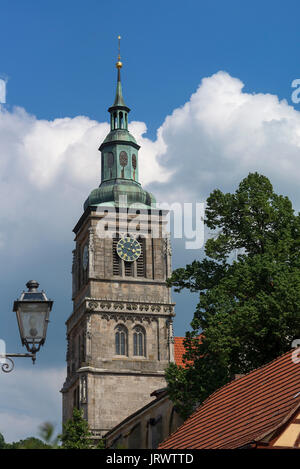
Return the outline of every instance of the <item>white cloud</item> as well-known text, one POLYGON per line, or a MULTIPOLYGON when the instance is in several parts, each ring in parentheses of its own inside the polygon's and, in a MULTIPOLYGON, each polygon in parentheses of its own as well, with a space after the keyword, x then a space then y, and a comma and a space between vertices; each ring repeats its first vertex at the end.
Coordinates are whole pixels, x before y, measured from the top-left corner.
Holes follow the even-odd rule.
POLYGON ((32 436, 38 436, 39 426, 46 421, 54 423, 57 433, 61 433, 61 395, 59 391, 65 378, 65 369, 60 368, 56 369, 50 368, 42 370, 36 369, 24 369, 19 368, 7 374, 0 373, 0 433, 2 433, 6 442, 16 441, 32 436))
POLYGON ((215 187, 225 190, 232 190, 251 171, 258 171, 270 178, 277 190, 290 196, 297 207, 300 208, 299 173, 300 151, 300 113, 284 100, 279 101, 276 95, 264 94, 251 94, 243 92, 243 83, 225 72, 219 72, 208 78, 204 78, 198 89, 184 106, 176 110, 166 118, 158 133, 165 146, 165 152, 159 159, 162 166, 174 169, 174 173, 165 186, 155 185, 162 196, 172 194, 173 198, 179 200, 183 197, 190 200, 202 198, 203 201, 215 187))

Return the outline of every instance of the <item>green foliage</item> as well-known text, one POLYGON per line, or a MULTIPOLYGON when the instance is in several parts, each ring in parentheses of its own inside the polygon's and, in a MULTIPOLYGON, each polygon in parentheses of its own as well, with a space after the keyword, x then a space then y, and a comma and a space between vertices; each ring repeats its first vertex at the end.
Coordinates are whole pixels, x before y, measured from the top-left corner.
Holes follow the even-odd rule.
POLYGON ((29 437, 20 441, 11 443, 5 443, 5 441, 3 436, 0 432, 0 449, 50 449, 53 447, 52 446, 35 437, 29 437))
POLYGON ((18 442, 14 442, 10 444, 7 444, 7 449, 51 449, 51 445, 48 445, 41 440, 37 438, 33 437, 30 437, 25 439, 18 442))
POLYGON ((5 440, 1 432, 0 434, 0 449, 5 449, 7 445, 5 442, 5 440))
POLYGON ((52 423, 46 422, 40 426, 39 431, 40 436, 44 441, 34 437, 30 437, 10 444, 5 442, 3 435, 0 432, 0 449, 56 449, 60 448, 67 449, 104 449, 105 445, 104 440, 100 440, 97 446, 95 447, 91 438, 92 436, 89 430, 87 421, 82 417, 82 410, 74 409, 72 418, 64 425, 63 434, 61 435, 55 436, 55 428, 52 423), (60 439, 63 442, 61 447, 58 443, 60 439))
POLYGON ((54 436, 54 434, 55 428, 53 424, 49 422, 44 422, 39 428, 39 434, 43 441, 53 449, 57 449, 59 447, 58 442, 59 444, 59 436, 54 436))
MULTIPOLYGON (((43 441, 40 439, 33 437, 29 437, 20 441, 11 443, 5 443, 5 441, 3 436, 0 432, 0 449, 53 449, 58 446, 57 445, 57 440, 54 440, 56 441, 56 445, 54 445, 54 441, 47 440, 43 441)), ((53 426, 50 424, 43 424, 41 428, 43 428, 46 426, 51 426, 53 431, 53 426)), ((49 433, 49 427, 48 429, 48 435, 49 433)))
POLYGON ((96 449, 105 449, 105 443, 103 439, 99 440, 99 442, 96 447, 96 449))
POLYGON ((290 349, 294 338, 300 337, 300 221, 299 214, 295 214, 288 198, 275 194, 270 182, 266 177, 253 173, 243 180, 234 194, 224 194, 219 190, 215 190, 207 200, 206 225, 217 233, 217 237, 207 240, 205 247, 206 258, 174 271, 168 283, 178 291, 186 288, 193 292, 199 291, 200 298, 192 323, 192 332, 187 334, 185 342, 187 352, 185 359, 193 361, 193 365, 187 364, 186 369, 181 369, 172 364, 167 371, 167 379, 170 396, 183 416, 187 416, 196 404, 201 402, 216 389, 232 379, 236 373, 246 373, 272 360, 290 349), (243 250, 234 261, 230 261, 230 256, 235 249, 243 250), (203 330, 202 343, 197 338, 203 330))
POLYGON ((62 444, 61 449, 93 449, 92 435, 89 429, 87 421, 83 418, 82 411, 78 409, 74 408, 73 413, 73 417, 64 424, 63 429, 63 433, 60 437, 62 444))

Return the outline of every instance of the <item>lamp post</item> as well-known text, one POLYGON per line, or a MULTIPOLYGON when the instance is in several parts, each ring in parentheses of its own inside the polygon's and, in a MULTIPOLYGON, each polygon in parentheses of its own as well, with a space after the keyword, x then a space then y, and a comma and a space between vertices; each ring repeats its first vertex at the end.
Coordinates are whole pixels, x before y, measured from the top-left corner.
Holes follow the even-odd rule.
POLYGON ((11 358, 20 357, 31 357, 34 364, 36 358, 36 354, 44 343, 46 338, 47 328, 49 320, 49 316, 53 303, 54 302, 48 299, 44 291, 38 291, 39 283, 31 279, 26 285, 28 289, 28 292, 23 291, 19 299, 13 303, 13 311, 16 312, 17 319, 22 345, 26 347, 28 353, 20 354, 12 353, 1 355, 6 359, 2 366, 2 371, 7 373, 13 370, 14 366, 14 362, 11 358))

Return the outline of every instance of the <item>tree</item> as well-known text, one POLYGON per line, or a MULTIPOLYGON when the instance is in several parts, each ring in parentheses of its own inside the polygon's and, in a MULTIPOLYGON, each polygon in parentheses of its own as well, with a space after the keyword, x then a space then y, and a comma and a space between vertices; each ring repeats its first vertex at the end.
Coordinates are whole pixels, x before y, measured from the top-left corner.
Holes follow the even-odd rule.
POLYGON ((89 429, 88 422, 83 418, 83 414, 81 410, 74 408, 73 413, 72 419, 68 420, 63 426, 63 432, 60 438, 62 442, 62 449, 93 449, 92 435, 89 429))
MULTIPOLYGON (((54 447, 49 440, 44 442, 38 438, 34 437, 29 437, 16 442, 10 443, 5 443, 5 441, 3 436, 0 432, 0 449, 50 449, 54 448, 54 447)), ((48 425, 50 424, 45 424, 42 426, 48 425)))
POLYGON ((205 222, 208 228, 216 232, 218 236, 207 240, 205 247, 206 257, 201 261, 195 261, 186 267, 175 270, 168 282, 177 292, 185 288, 193 292, 199 292, 199 302, 191 325, 193 330, 185 335, 186 359, 193 364, 186 362, 186 369, 180 369, 175 365, 171 365, 167 371, 169 395, 173 399, 182 415, 187 416, 193 409, 196 404, 201 402, 215 390, 233 378, 235 374, 248 372, 272 360, 290 349, 293 339, 300 337, 300 214, 295 214, 289 198, 275 194, 269 179, 254 172, 243 180, 234 194, 224 194, 219 190, 214 190, 207 200, 206 218, 205 222), (232 261, 232 253, 237 250, 241 252, 232 261), (202 340, 198 337, 203 331, 202 340))
POLYGON ((53 424, 49 422, 46 422, 39 426, 39 434, 43 441, 53 449, 57 449, 59 447, 58 445, 59 439, 59 435, 55 436, 54 437, 54 432, 55 428, 53 424))
POLYGON ((26 438, 26 439, 11 443, 6 445, 7 449, 51 449, 51 446, 46 444, 41 440, 37 438, 33 437, 26 438))
POLYGON ((5 449, 7 445, 6 446, 5 440, 1 432, 0 434, 0 449, 5 449))

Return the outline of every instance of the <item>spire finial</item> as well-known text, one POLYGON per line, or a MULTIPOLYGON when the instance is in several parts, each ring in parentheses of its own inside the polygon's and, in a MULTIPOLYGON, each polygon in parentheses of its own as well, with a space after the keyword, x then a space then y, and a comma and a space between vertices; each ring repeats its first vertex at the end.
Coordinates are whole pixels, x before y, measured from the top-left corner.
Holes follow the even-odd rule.
POLYGON ((118 60, 116 64, 116 67, 118 71, 117 74, 117 87, 115 100, 113 106, 125 106, 124 100, 122 95, 121 76, 120 72, 123 64, 122 64, 121 60, 120 51, 120 43, 121 37, 119 34, 118 39, 118 60))
POLYGON ((116 64, 117 69, 119 70, 121 69, 123 64, 122 63, 120 59, 121 59, 120 54, 120 45, 121 37, 119 34, 118 39, 118 62, 116 64))

